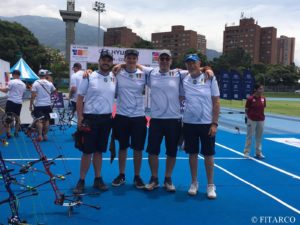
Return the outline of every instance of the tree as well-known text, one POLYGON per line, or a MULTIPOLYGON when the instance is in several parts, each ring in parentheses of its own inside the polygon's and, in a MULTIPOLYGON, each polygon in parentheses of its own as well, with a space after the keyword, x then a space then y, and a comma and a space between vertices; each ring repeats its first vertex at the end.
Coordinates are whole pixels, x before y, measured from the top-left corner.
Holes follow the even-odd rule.
POLYGON ((222 55, 218 58, 212 59, 214 60, 210 63, 216 72, 220 72, 222 70, 229 70, 233 69, 236 70, 241 73, 245 69, 247 69, 251 67, 251 56, 247 53, 241 48, 236 48, 234 49, 233 49, 227 53, 222 55))
POLYGON ((60 84, 62 78, 69 78, 69 65, 66 61, 64 57, 60 52, 58 49, 46 48, 46 57, 47 59, 46 64, 42 65, 43 68, 45 68, 49 69, 52 73, 54 75, 52 75, 55 82, 56 83, 60 84))
POLYGON ((244 49, 240 48, 236 48, 234 49, 233 49, 225 55, 229 64, 233 67, 242 67, 249 68, 251 65, 251 56, 247 53, 246 53, 244 49))
POLYGON ((266 82, 267 84, 276 85, 292 85, 297 83, 298 75, 294 70, 295 69, 291 66, 281 65, 268 65, 268 69, 266 73, 266 82))
POLYGON ((243 49, 237 48, 227 53, 222 55, 218 58, 213 59, 213 61, 209 62, 216 74, 222 70, 230 71, 232 69, 237 70, 238 72, 242 73, 244 69, 250 69, 255 78, 256 81, 261 83, 267 86, 278 85, 295 85, 300 77, 299 71, 295 64, 287 65, 276 65, 259 63, 257 64, 251 64, 251 59, 250 55, 246 53, 243 49))
POLYGON ((42 63, 47 63, 46 52, 43 46, 40 45, 38 41, 34 36, 28 29, 17 23, 13 23, 5 21, 0 20, 0 54, 2 59, 7 61, 14 65, 19 59, 21 55, 34 71, 38 71, 42 63))

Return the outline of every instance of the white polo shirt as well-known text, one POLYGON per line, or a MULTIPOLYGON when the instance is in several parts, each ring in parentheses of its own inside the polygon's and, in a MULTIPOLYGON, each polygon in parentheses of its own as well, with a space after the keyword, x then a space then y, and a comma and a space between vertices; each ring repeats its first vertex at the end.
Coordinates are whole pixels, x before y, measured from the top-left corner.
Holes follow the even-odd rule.
POLYGON ((26 89, 26 84, 25 86, 24 82, 19 79, 13 79, 8 82, 8 87, 7 85, 8 91, 8 96, 7 100, 11 101, 17 104, 22 104, 22 97, 26 89))
POLYGON ((179 95, 180 85, 180 75, 177 70, 171 70, 165 73, 160 73, 159 68, 155 68, 149 75, 148 79, 147 84, 151 90, 150 94, 151 108, 151 118, 159 118, 164 119, 181 118, 180 109, 179 95))
POLYGON ((78 89, 82 80, 84 72, 83 70, 80 70, 75 73, 73 73, 70 79, 70 88, 75 87, 77 88, 75 89, 77 89, 75 93, 73 93, 72 98, 69 100, 75 102, 77 101, 77 95, 78 89))
POLYGON ((146 82, 147 72, 137 69, 133 72, 128 72, 124 69, 120 69, 122 70, 116 75, 117 79, 117 114, 132 117, 145 116, 143 92, 146 82))
POLYGON ((37 95, 35 99, 34 105, 37 106, 50 106, 51 104, 51 93, 56 90, 56 89, 52 83, 45 79, 41 79, 35 81, 32 86, 32 92, 36 92, 37 95))
POLYGON ((183 87, 185 98, 185 107, 183 117, 183 123, 200 124, 210 124, 212 121, 213 111, 212 96, 220 96, 220 94, 216 78, 214 76, 212 80, 209 79, 205 82, 206 75, 202 73, 197 78, 193 79, 189 73, 183 79, 183 87))
POLYGON ((117 81, 115 76, 110 72, 109 75, 102 75, 100 71, 95 71, 89 75, 89 79, 82 79, 78 91, 78 95, 84 96, 85 101, 84 106, 83 113, 88 114, 107 114, 112 113, 115 95, 117 81))

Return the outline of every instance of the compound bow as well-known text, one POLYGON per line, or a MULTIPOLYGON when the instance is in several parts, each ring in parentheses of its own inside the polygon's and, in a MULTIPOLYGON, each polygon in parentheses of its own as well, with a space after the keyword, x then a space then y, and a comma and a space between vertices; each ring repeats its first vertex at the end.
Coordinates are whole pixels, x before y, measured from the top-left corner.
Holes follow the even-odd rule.
POLYGON ((22 198, 29 197, 35 195, 37 195, 36 188, 23 185, 28 189, 20 193, 16 194, 15 194, 11 188, 11 184, 19 184, 14 176, 10 174, 15 169, 7 169, 5 162, 5 160, 3 159, 1 151, 0 152, 0 170, 2 178, 3 179, 5 188, 9 195, 9 197, 8 198, 1 201, 0 200, 0 205, 5 203, 9 203, 12 215, 11 216, 8 220, 8 224, 13 225, 25 225, 28 223, 24 220, 21 220, 19 216, 18 209, 18 200, 22 198), (28 195, 22 195, 30 191, 32 191, 32 193, 28 195))
MULTIPOLYGON (((64 158, 62 157, 64 156, 60 155, 55 158, 51 160, 48 160, 46 156, 43 152, 40 145, 39 141, 37 139, 37 135, 38 137, 37 131, 33 127, 36 121, 43 119, 43 117, 42 117, 35 119, 31 125, 27 129, 26 133, 30 138, 33 144, 35 149, 38 154, 40 159, 39 159, 43 164, 46 174, 51 178, 47 181, 37 186, 45 185, 43 184, 50 183, 51 185, 55 195, 55 199, 54 203, 57 205, 68 207, 68 211, 70 216, 72 211, 75 206, 81 206, 81 205, 85 206, 99 210, 101 206, 98 206, 87 204, 82 201, 81 197, 85 195, 91 195, 89 194, 67 195, 66 195, 60 191, 56 183, 56 180, 59 179, 64 180, 66 175, 70 175, 71 173, 72 172, 68 172, 64 175, 55 175, 51 172, 50 168, 53 163, 54 160, 60 158, 64 158)), ((92 193, 95 194, 99 194, 97 193, 92 193)))

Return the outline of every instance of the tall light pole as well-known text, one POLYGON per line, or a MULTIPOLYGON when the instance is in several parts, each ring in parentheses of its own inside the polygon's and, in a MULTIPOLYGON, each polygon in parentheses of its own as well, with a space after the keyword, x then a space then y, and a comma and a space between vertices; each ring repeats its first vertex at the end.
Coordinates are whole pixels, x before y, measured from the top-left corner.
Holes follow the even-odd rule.
POLYGON ((100 13, 107 11, 105 9, 105 3, 100 3, 102 2, 95 1, 94 5, 93 6, 93 10, 97 12, 98 12, 98 40, 97 44, 98 42, 98 48, 100 45, 100 13))

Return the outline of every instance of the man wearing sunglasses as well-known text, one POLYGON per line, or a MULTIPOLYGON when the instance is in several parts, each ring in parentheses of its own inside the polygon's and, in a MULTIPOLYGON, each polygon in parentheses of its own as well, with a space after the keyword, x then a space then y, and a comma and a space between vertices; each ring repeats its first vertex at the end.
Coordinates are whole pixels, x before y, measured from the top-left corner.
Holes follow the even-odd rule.
POLYGON ((173 170, 176 160, 178 139, 179 139, 181 127, 181 120, 179 95, 179 89, 181 81, 179 70, 169 70, 172 63, 172 59, 170 51, 164 49, 159 55, 158 64, 159 62, 159 67, 152 70, 149 74, 147 82, 148 87, 151 89, 150 95, 151 111, 151 118, 149 130, 147 151, 148 155, 149 164, 151 172, 151 177, 149 182, 146 186, 146 189, 150 191, 159 187, 158 173, 160 148, 163 137, 165 137, 166 153, 167 156, 164 183, 164 188, 170 192, 175 192, 176 189, 171 178, 173 170))
POLYGON ((191 195, 196 195, 198 191, 197 171, 198 169, 199 139, 201 140, 201 153, 204 157, 205 166, 207 178, 207 197, 210 199, 215 199, 217 195, 215 191, 216 190, 213 179, 214 173, 215 137, 218 125, 218 118, 220 110, 219 90, 216 78, 211 79, 207 79, 207 76, 201 72, 200 65, 201 64, 200 59, 196 54, 189 54, 183 59, 188 70, 188 74, 183 79, 183 86, 185 101, 185 108, 183 116, 183 132, 185 143, 185 150, 189 155, 189 159, 192 181, 191 185, 187 193, 191 195))

